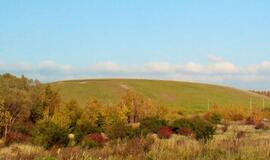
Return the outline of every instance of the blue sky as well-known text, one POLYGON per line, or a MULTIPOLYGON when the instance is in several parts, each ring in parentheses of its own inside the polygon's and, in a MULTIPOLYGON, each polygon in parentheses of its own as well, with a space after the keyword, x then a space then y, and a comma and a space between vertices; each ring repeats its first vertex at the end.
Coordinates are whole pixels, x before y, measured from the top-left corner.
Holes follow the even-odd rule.
POLYGON ((257 1, 251 0, 228 0, 224 1, 206 0, 188 0, 184 1, 178 0, 161 1, 157 0, 138 0, 134 1, 100 0, 93 1, 85 0, 76 1, 70 0, 52 0, 40 1, 30 0, 26 1, 20 0, 0 0, 0 72, 10 72, 18 75, 24 74, 32 78, 37 78, 43 81, 50 81, 66 79, 108 77, 123 77, 167 79, 193 81, 222 84, 248 89, 270 89, 270 64, 270 1, 264 0, 257 1))

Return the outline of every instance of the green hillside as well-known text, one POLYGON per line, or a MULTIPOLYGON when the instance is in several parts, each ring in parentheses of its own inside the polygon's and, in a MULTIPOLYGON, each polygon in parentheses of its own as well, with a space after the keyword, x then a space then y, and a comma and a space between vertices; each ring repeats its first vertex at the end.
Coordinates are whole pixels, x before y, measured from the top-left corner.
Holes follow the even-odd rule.
POLYGON ((265 107, 270 107, 270 98, 250 92, 232 88, 214 85, 195 83, 172 81, 149 80, 127 79, 94 79, 92 80, 84 80, 64 81, 56 82, 51 84, 53 88, 58 90, 64 101, 67 101, 73 99, 77 100, 83 107, 91 98, 95 98, 106 104, 116 103, 123 94, 129 89, 137 92, 145 97, 149 98, 158 103, 176 110, 180 110, 184 112, 198 112, 206 110, 208 105, 208 99, 211 107, 214 102, 222 106, 237 107, 241 106, 249 108, 250 104, 250 97, 252 97, 252 101, 253 107, 263 107, 263 98, 265 102, 265 107))

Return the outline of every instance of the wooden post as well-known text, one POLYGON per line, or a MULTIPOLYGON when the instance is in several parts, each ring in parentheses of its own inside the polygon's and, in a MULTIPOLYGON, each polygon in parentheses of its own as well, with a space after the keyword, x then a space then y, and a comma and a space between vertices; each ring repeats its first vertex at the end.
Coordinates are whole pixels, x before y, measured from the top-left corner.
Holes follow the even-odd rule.
POLYGON ((266 108, 265 107, 265 99, 263 97, 263 108, 262 109, 266 108))
POLYGON ((252 112, 252 97, 250 97, 250 115, 252 112))
POLYGON ((208 97, 208 112, 210 109, 210 101, 208 97))

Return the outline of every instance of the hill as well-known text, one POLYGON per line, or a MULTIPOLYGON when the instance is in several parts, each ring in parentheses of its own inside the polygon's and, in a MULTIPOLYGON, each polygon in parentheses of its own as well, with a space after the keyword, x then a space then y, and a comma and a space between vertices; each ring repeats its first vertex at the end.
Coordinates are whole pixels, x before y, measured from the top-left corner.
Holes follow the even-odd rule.
POLYGON ((262 95, 242 90, 229 87, 205 84, 185 82, 173 81, 151 80, 129 79, 93 79, 89 80, 75 80, 55 82, 51 84, 53 88, 58 90, 64 101, 67 101, 73 99, 77 100, 82 107, 93 97, 106 104, 116 103, 123 94, 128 90, 133 90, 147 98, 151 99, 155 102, 168 107, 172 109, 190 113, 193 112, 199 112, 207 110, 208 105, 219 104, 220 106, 239 107, 241 106, 249 108, 251 98, 252 100, 253 107, 263 107, 263 98, 265 102, 265 107, 270 107, 270 98, 262 95))

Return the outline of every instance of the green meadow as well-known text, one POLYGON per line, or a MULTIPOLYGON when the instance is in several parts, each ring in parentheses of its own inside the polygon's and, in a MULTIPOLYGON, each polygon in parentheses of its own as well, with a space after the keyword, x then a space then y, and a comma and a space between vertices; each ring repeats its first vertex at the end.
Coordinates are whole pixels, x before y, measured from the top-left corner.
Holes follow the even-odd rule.
POLYGON ((136 92, 146 98, 148 98, 158 104, 168 107, 173 110, 181 111, 187 113, 193 113, 206 111, 207 109, 215 104, 224 107, 244 107, 249 109, 251 103, 253 107, 263 107, 263 100, 265 107, 270 107, 270 98, 247 91, 229 87, 215 85, 196 83, 173 81, 153 80, 131 79, 92 79, 88 80, 75 80, 55 82, 51 84, 54 89, 58 90, 64 102, 72 99, 77 100, 81 106, 85 106, 88 101, 94 98, 105 104, 115 104, 128 89, 136 92))

